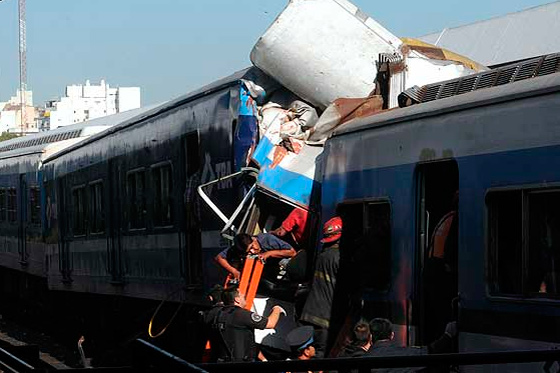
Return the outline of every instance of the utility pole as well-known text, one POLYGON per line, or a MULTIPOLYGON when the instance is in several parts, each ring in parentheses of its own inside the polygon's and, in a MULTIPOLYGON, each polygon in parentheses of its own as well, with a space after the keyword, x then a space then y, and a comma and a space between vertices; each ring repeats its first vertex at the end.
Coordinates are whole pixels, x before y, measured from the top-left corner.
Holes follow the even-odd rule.
POLYGON ((27 89, 26 58, 26 39, 25 0, 18 0, 19 18, 19 56, 20 78, 20 93, 21 115, 21 130, 22 134, 27 132, 26 93, 27 89))

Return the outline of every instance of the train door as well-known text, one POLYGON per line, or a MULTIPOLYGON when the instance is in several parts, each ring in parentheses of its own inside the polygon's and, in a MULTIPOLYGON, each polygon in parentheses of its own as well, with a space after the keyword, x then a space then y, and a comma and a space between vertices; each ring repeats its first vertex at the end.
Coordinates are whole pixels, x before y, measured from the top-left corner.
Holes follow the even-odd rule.
POLYGON ((25 174, 19 174, 19 186, 18 195, 19 199, 18 204, 19 208, 18 221, 18 245, 19 261, 22 266, 27 266, 28 264, 27 239, 27 219, 28 201, 27 182, 27 178, 25 174))
POLYGON ((183 244, 181 250, 182 255, 181 268, 181 272, 187 284, 198 284, 202 279, 202 251, 201 232, 200 209, 197 188, 201 181, 201 161, 202 163, 200 144, 200 140, 198 131, 193 131, 185 135, 182 140, 185 181, 184 200, 184 218, 179 221, 184 221, 183 234, 183 244))
POLYGON ((458 168, 455 160, 421 164, 417 168, 417 251, 417 277, 415 317, 419 332, 416 340, 411 342, 424 345, 428 344, 443 334, 446 324, 450 321, 456 320, 456 300, 458 289, 457 281, 458 219, 458 168))
POLYGON ((107 268, 113 284, 121 284, 124 280, 124 271, 122 245, 122 204, 125 200, 121 193, 121 175, 120 168, 115 160, 110 160, 108 164, 108 188, 106 188, 107 198, 109 209, 107 236, 107 268))

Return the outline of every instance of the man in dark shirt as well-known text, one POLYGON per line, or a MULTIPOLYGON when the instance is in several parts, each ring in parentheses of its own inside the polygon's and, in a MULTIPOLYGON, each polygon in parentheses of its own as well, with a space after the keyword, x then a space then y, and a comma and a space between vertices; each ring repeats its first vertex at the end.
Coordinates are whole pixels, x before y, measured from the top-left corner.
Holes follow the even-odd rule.
POLYGON ((317 256, 315 271, 311 289, 303 309, 300 320, 305 323, 313 325, 315 329, 315 345, 318 357, 323 357, 325 352, 328 335, 328 329, 330 325, 331 312, 340 260, 339 243, 342 233, 342 219, 339 217, 334 217, 325 223, 323 230, 323 251, 317 256))
POLYGON ((364 356, 368 352, 372 345, 372 335, 371 335, 369 323, 364 320, 360 320, 354 327, 353 332, 353 336, 352 340, 345 348, 339 357, 357 357, 364 356))
POLYGON ((254 361, 256 356, 256 344, 254 338, 254 330, 274 328, 278 321, 281 313, 287 314, 280 306, 274 306, 269 316, 265 317, 244 309, 246 302, 245 297, 240 293, 236 287, 231 287, 223 291, 222 298, 225 306, 212 308, 204 317, 204 323, 211 328, 210 337, 212 349, 212 361, 254 361))
POLYGON ((244 233, 240 233, 234 237, 234 246, 231 248, 227 248, 218 254, 215 258, 216 262, 230 273, 237 279, 241 277, 240 270, 229 259, 229 255, 231 250, 241 253, 257 255, 263 260, 271 258, 276 258, 280 259, 293 257, 296 253, 295 249, 289 244, 272 234, 266 233, 261 233, 254 237, 244 233))
MULTIPOLYGON (((431 344, 425 347, 417 347, 401 346, 394 342, 393 324, 389 320, 382 318, 376 318, 370 321, 370 329, 372 334, 373 344, 368 353, 369 356, 399 356, 422 355, 430 353, 441 353, 449 351, 450 346, 453 344, 457 334, 457 327, 455 322, 451 322, 447 324, 444 334, 431 344)), ((417 367, 404 367, 402 368, 391 368, 375 369, 371 372, 397 372, 401 373, 422 371, 423 368, 417 367)))

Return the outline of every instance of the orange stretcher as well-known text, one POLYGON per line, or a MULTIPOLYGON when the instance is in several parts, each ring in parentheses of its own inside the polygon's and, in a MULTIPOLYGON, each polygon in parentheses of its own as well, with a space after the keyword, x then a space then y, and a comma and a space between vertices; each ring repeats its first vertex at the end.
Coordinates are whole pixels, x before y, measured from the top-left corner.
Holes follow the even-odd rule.
POLYGON ((242 272, 240 281, 239 286, 239 291, 245 296, 246 300, 246 309, 249 310, 251 309, 260 281, 264 266, 264 262, 256 255, 251 255, 246 258, 242 272))
MULTIPOLYGON (((260 260, 257 255, 250 255, 246 257, 239 284, 239 288, 240 293, 244 294, 246 298, 246 304, 245 309, 250 310, 252 306, 258 287, 263 270, 264 265, 264 261, 260 260)), ((202 361, 204 362, 208 362, 210 358, 210 352, 211 348, 210 341, 207 341, 202 361)), ((225 281, 224 288, 226 288, 231 284, 232 276, 228 275, 225 281)))

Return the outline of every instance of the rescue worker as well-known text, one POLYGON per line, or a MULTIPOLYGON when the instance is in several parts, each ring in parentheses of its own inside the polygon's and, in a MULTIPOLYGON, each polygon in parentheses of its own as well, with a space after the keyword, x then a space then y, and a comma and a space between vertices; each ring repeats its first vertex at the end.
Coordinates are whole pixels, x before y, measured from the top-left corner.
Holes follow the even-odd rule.
MULTIPOLYGON (((314 330, 312 326, 301 326, 292 330, 286 337, 286 341, 289 346, 291 350, 292 356, 287 360, 309 360, 315 357, 316 353, 315 349, 313 345, 314 341, 313 334, 314 336, 314 330)), ((314 372, 308 371, 305 373, 312 373, 314 372)), ((289 373, 299 373, 297 372, 286 372, 289 373)))
POLYGON ((303 309, 300 321, 307 324, 312 325, 315 329, 314 335, 315 345, 318 357, 323 357, 325 353, 331 316, 331 312, 340 260, 339 244, 342 233, 342 220, 339 216, 329 219, 324 225, 323 230, 323 237, 321 241, 323 244, 323 249, 317 258, 315 271, 311 289, 303 309))
POLYGON ((307 226, 308 213, 306 210, 296 207, 291 212, 286 219, 282 222, 281 226, 270 232, 275 235, 282 238, 284 237, 288 237, 293 240, 296 245, 300 248, 305 241, 306 228, 307 226))
POLYGON ((244 233, 240 233, 234 237, 234 247, 225 249, 215 257, 216 262, 234 276, 234 278, 239 279, 241 274, 240 271, 240 266, 235 266, 229 260, 229 251, 232 250, 239 254, 245 255, 249 254, 254 255, 258 255, 261 260, 265 261, 270 258, 275 258, 280 259, 293 257, 296 253, 295 249, 289 244, 270 233, 261 233, 254 237, 244 233))
POLYGON ((244 295, 240 293, 237 287, 233 286, 224 290, 222 294, 222 299, 225 306, 212 308, 204 317, 204 322, 211 328, 210 337, 212 349, 212 361, 254 361, 257 354, 256 352, 257 348, 254 338, 254 329, 264 329, 275 328, 281 314, 286 315, 286 311, 280 306, 274 306, 268 317, 261 316, 245 309, 246 303, 244 295))
POLYGON ((315 357, 315 349, 313 345, 314 341, 313 334, 314 336, 314 330, 312 326, 301 326, 290 331, 286 337, 286 341, 290 348, 292 352, 292 358, 299 360, 308 360, 315 357))
POLYGON ((237 235, 234 239, 234 245, 225 249, 215 256, 214 260, 223 268, 229 273, 233 280, 239 280, 241 276, 241 270, 244 259, 246 255, 246 249, 238 238, 237 235))

